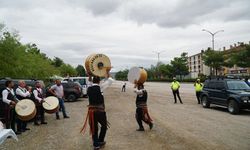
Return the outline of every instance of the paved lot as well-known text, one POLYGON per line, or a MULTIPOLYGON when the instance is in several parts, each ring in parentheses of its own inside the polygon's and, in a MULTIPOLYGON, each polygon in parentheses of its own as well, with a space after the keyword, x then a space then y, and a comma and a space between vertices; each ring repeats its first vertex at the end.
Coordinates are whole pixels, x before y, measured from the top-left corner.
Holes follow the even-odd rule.
MULTIPOLYGON (((103 149, 110 150, 157 150, 178 149, 199 150, 203 149, 208 150, 221 150, 225 149, 246 150, 250 150, 250 111, 244 111, 239 115, 230 115, 226 109, 214 106, 210 109, 205 109, 198 105, 194 93, 194 89, 192 84, 181 84, 181 88, 180 93, 183 100, 184 104, 174 104, 172 94, 170 90, 169 83, 146 83, 145 86, 149 93, 148 105, 150 113, 155 125, 150 132, 145 124, 146 132, 136 132, 137 126, 134 116, 135 112, 135 96, 132 85, 128 84, 126 93, 121 93, 122 82, 115 82, 112 86, 105 91, 106 110, 111 127, 108 131, 106 139, 108 145, 103 149)), ((30 130, 19 136, 19 142, 9 139, 5 143, 0 146, 0 150, 55 150, 59 149, 68 150, 92 150, 90 134, 81 135, 79 132, 85 117, 88 103, 87 99, 80 99, 76 102, 66 103, 66 107, 71 119, 66 119, 56 120, 54 115, 45 114, 49 125, 44 125, 36 127, 29 123, 30 130)))

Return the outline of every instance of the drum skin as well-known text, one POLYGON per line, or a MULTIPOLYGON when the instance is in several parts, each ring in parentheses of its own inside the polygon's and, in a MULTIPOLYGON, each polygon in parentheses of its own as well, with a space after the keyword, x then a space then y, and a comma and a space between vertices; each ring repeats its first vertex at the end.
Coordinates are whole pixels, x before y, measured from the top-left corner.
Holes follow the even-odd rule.
POLYGON ((34 102, 32 100, 28 99, 24 99, 20 101, 16 104, 15 109, 16 112, 19 119, 23 121, 28 121, 34 118, 36 114, 37 110, 36 112, 36 107, 34 102))
POLYGON ((56 112, 58 112, 59 108, 59 102, 58 98, 53 96, 50 96, 44 99, 45 102, 42 103, 42 105, 46 113, 52 114, 56 112))
POLYGON ((137 67, 133 67, 129 70, 128 77, 128 81, 134 84, 135 82, 136 80, 138 84, 139 83, 143 84, 147 79, 147 73, 145 69, 137 67))
POLYGON ((85 61, 85 69, 86 69, 88 73, 90 73, 95 76, 104 77, 106 76, 107 72, 111 70, 111 64, 110 60, 106 55, 102 54, 92 54, 88 56, 85 61))

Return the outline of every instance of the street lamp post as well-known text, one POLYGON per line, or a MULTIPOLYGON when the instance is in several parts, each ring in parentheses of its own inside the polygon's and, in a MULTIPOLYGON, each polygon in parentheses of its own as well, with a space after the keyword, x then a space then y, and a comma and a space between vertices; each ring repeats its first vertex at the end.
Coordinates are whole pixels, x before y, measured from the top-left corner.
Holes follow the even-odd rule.
POLYGON ((224 30, 219 30, 215 32, 214 33, 208 30, 204 29, 201 30, 207 32, 212 35, 212 50, 214 50, 214 37, 217 33, 222 32, 224 32, 224 30))
POLYGON ((154 51, 152 52, 157 54, 158 62, 159 64, 160 60, 160 54, 166 51, 154 51))

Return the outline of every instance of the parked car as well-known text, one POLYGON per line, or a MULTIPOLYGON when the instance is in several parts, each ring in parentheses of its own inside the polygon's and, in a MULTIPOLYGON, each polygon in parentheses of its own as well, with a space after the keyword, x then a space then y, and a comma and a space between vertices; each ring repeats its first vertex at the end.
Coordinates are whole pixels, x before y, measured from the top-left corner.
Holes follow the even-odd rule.
POLYGON ((68 77, 70 78, 66 78, 62 81, 68 81, 79 82, 82 88, 82 92, 84 97, 87 97, 87 89, 89 84, 90 84, 88 80, 88 77, 68 77))
POLYGON ((241 109, 250 109, 250 88, 244 81, 235 79, 212 79, 210 80, 206 80, 204 84, 204 87, 202 91, 201 96, 202 105, 205 109, 206 108, 210 107, 210 104, 215 104, 219 106, 226 107, 231 114, 238 114, 241 109))
MULTIPOLYGON (((66 100, 71 101, 75 101, 82 96, 82 91, 80 83, 76 82, 67 81, 63 81, 61 82, 64 89, 64 95, 66 99, 66 100)), ((51 93, 48 91, 51 86, 55 84, 53 83, 49 84, 46 88, 46 94, 47 96, 51 96, 51 93)))

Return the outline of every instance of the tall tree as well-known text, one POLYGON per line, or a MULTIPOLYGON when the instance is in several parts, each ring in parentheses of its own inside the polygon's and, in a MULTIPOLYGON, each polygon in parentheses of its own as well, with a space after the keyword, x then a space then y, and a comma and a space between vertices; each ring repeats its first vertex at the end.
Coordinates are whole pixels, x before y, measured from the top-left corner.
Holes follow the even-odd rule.
POLYGON ((174 70, 173 69, 173 74, 176 75, 180 75, 181 79, 182 79, 183 74, 184 76, 188 74, 188 67, 187 65, 188 55, 185 51, 184 53, 182 53, 180 57, 176 57, 171 61, 171 65, 174 70))
POLYGON ((85 68, 81 65, 78 65, 76 68, 76 69, 78 76, 86 76, 85 68))
POLYGON ((64 64, 63 60, 57 57, 56 56, 53 60, 52 65, 54 65, 56 67, 60 67, 64 64))
MULTIPOLYGON (((205 51, 203 56, 204 64, 210 67, 214 70, 215 70, 215 75, 219 74, 218 73, 218 70, 222 68, 221 67, 225 65, 224 60, 223 52, 220 51, 208 50, 206 51, 205 51)), ((214 75, 214 71, 210 72, 213 74, 211 75, 214 75)))

